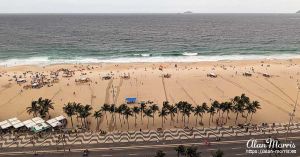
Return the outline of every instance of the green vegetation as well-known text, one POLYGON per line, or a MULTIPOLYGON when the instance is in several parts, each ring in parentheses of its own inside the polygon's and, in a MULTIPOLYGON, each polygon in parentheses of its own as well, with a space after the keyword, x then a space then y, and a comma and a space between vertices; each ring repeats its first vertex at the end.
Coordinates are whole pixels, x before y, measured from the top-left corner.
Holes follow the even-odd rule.
MULTIPOLYGON (((170 125, 178 124, 180 120, 184 127, 190 127, 190 117, 195 115, 196 127, 199 125, 203 126, 203 118, 207 113, 209 116, 209 126, 213 123, 220 125, 226 124, 230 119, 229 114, 234 112, 235 116, 234 121, 236 125, 239 119, 244 118, 243 123, 250 123, 254 114, 261 108, 259 101, 252 101, 244 93, 240 96, 236 96, 229 101, 223 102, 213 101, 210 106, 205 103, 193 106, 193 105, 185 101, 181 101, 172 105, 168 101, 163 102, 162 108, 159 108, 157 104, 153 104, 153 102, 144 102, 137 106, 130 107, 126 104, 122 104, 118 107, 114 104, 105 104, 99 107, 99 110, 94 110, 93 116, 97 121, 96 130, 99 130, 100 126, 100 122, 104 116, 108 125, 108 115, 110 114, 112 122, 116 123, 120 123, 121 127, 127 123, 128 131, 130 127, 129 119, 134 116, 134 126, 137 127, 137 118, 140 113, 141 123, 143 126, 143 118, 147 118, 147 128, 149 128, 150 120, 151 118, 153 127, 155 123, 155 117, 161 117, 161 127, 163 128, 167 119, 170 119, 170 125), (118 115, 119 119, 117 122, 117 116, 118 115)), ((63 108, 64 113, 70 118, 72 126, 73 128, 73 117, 76 116, 77 124, 81 121, 81 127, 88 129, 89 125, 87 119, 92 113, 93 108, 89 105, 84 105, 74 102, 66 103, 63 108)), ((40 116, 43 118, 50 117, 49 110, 54 109, 53 102, 48 99, 39 98, 38 100, 32 102, 30 107, 27 107, 27 112, 35 117, 40 116)))

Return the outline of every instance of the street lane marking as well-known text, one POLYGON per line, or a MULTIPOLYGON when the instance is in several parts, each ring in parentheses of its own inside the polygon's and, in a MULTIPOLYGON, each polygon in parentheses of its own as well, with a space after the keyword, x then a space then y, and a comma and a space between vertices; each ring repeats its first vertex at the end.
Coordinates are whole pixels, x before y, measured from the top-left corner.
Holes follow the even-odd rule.
POLYGON ((242 149, 242 147, 234 147, 230 149, 236 150, 234 149, 242 149))
POLYGON ((241 156, 246 154, 236 154, 234 155, 241 156))
POLYGON ((212 149, 208 149, 206 150, 213 151, 218 149, 210 148, 212 149))

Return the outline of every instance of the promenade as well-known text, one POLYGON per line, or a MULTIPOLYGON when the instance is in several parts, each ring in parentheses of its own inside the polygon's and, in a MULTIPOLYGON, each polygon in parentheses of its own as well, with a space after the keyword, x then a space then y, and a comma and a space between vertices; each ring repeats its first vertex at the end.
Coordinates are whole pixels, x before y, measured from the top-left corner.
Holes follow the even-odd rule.
MULTIPOLYGON (((220 137, 220 138, 233 137, 242 137, 244 136, 253 137, 261 135, 283 135, 287 133, 288 127, 288 123, 276 123, 274 124, 267 124, 263 126, 259 125, 255 127, 232 127, 224 126, 226 127, 203 128, 179 129, 172 129, 159 131, 151 130, 120 132, 117 131, 104 134, 97 132, 69 133, 53 133, 49 132, 38 136, 33 134, 6 134, 1 136, 0 143, 0 151, 5 151, 11 148, 16 148, 25 149, 31 147, 39 148, 52 146, 57 147, 65 146, 72 147, 78 145, 101 144, 123 143, 146 142, 153 142, 168 141, 177 140, 200 139, 200 140, 209 139, 220 137)), ((300 133, 300 123, 292 123, 289 128, 289 133, 300 133)))

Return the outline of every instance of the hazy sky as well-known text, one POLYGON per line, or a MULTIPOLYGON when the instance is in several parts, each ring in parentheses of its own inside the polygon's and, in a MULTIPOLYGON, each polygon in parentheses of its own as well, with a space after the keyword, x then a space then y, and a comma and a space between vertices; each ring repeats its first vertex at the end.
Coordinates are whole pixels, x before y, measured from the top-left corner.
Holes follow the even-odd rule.
POLYGON ((201 13, 293 13, 300 9, 300 0, 0 0, 0 12, 3 13, 172 13, 183 12, 188 10, 201 13))

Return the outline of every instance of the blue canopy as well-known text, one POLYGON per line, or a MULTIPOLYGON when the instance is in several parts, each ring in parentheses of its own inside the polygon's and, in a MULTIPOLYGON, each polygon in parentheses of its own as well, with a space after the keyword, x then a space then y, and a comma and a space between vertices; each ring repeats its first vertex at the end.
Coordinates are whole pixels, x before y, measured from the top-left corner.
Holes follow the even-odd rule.
POLYGON ((135 103, 137 98, 133 97, 129 97, 131 98, 127 98, 125 99, 127 103, 135 103))

